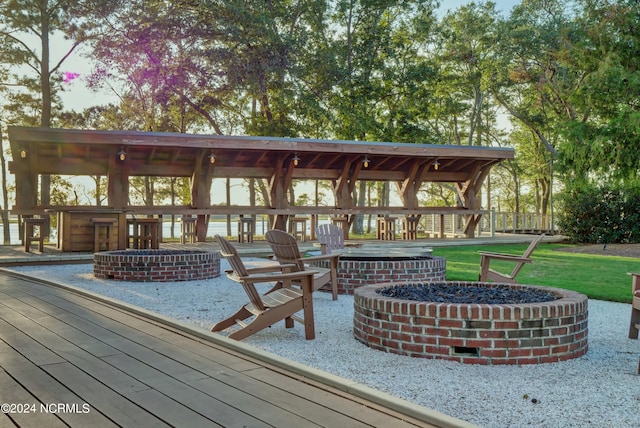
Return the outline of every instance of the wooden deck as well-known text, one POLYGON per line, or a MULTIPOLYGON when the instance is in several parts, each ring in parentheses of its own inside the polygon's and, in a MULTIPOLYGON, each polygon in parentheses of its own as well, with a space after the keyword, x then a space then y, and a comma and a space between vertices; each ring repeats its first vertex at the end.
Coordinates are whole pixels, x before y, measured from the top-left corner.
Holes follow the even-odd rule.
POLYGON ((285 363, 277 364, 277 358, 257 358, 258 352, 242 352, 249 346, 195 330, 189 330, 117 304, 50 284, 0 272, 0 403, 14 404, 13 412, 0 414, 0 426, 93 427, 122 426, 128 427, 193 426, 255 427, 266 426, 297 427, 360 427, 469 426, 463 422, 330 375, 325 376, 310 368, 306 376, 304 369, 287 370, 285 363))

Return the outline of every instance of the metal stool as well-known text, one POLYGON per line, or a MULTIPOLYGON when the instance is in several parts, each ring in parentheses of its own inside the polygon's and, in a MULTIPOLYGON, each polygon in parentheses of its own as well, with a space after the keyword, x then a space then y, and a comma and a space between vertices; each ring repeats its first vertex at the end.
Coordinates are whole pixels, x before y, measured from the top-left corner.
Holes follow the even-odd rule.
POLYGON ((38 251, 42 253, 44 250, 44 235, 43 233, 45 224, 48 219, 40 218, 25 218, 23 223, 24 235, 23 237, 24 249, 25 252, 30 252, 30 246, 31 242, 38 242, 38 251))
POLYGON ((94 228, 94 253, 101 251, 102 244, 104 244, 106 252, 107 251, 111 250, 111 229, 117 219, 111 218, 91 218, 94 228))

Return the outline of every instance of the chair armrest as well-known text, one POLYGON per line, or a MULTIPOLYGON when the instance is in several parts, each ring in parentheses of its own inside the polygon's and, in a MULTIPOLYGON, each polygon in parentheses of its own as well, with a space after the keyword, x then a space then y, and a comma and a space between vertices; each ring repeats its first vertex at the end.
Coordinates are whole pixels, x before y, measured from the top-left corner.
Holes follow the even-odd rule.
POLYGON ((340 255, 341 254, 335 254, 329 253, 331 254, 324 254, 320 255, 301 258, 300 260, 306 263, 308 262, 319 261, 324 260, 339 259, 340 255))
MULTIPOLYGON (((260 267, 250 268, 246 268, 247 272, 250 276, 254 274, 271 273, 275 276, 279 276, 283 274, 283 272, 288 272, 297 266, 293 264, 287 264, 285 265, 277 265, 260 267)), ((228 269, 230 270, 225 270, 225 273, 229 279, 237 282, 242 280, 243 277, 236 275, 232 269, 228 269)))
POLYGON ((257 273, 280 272, 287 269, 296 267, 296 264, 273 264, 275 265, 260 267, 246 268, 247 272, 251 275, 257 273))
POLYGON ((632 295, 635 296, 640 297, 640 272, 628 272, 627 274, 633 277, 632 286, 632 295))
POLYGON ((238 277, 239 280, 254 283, 269 282, 285 280, 291 280, 300 279, 308 276, 312 277, 319 272, 311 270, 304 270, 306 271, 301 271, 285 273, 281 273, 270 275, 251 275, 242 277, 238 277))
POLYGON ((358 248, 362 247, 364 244, 358 242, 346 241, 345 240, 344 245, 345 247, 349 247, 358 248))
POLYGON ((515 255, 504 254, 496 253, 484 252, 480 252, 481 257, 486 257, 492 259, 509 261, 513 261, 527 263, 532 263, 533 259, 526 257, 515 255))

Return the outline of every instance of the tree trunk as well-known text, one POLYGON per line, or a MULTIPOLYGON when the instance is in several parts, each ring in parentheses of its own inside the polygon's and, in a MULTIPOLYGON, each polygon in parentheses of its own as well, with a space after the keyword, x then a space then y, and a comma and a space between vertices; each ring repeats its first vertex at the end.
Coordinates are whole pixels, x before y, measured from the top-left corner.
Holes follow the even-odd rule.
MULTIPOLYGON (((50 30, 50 23, 48 11, 43 10, 41 14, 41 45, 42 55, 40 63, 40 84, 42 95, 41 127, 48 128, 51 126, 52 97, 51 91, 50 72, 49 68, 50 58, 49 38, 50 30)), ((49 207, 51 195, 51 177, 47 174, 41 174, 41 191, 40 189, 41 198, 40 205, 49 207)), ((46 221, 42 231, 45 236, 50 236, 50 222, 46 221)))
POLYGON ((3 188, 2 192, 3 198, 3 203, 1 211, 1 216, 3 227, 3 235, 4 237, 3 242, 5 245, 10 244, 11 237, 10 235, 9 212, 9 203, 7 185, 7 164, 5 158, 5 153, 2 135, 4 134, 1 126, 0 128, 0 156, 2 179, 3 188))

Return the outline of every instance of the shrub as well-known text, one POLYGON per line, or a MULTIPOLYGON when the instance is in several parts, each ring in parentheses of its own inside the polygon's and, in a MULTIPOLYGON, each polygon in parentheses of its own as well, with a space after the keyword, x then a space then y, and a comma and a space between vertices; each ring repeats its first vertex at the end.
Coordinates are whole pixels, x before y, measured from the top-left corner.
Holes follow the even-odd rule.
POLYGON ((559 198, 562 206, 559 224, 563 232, 575 242, 590 243, 640 243, 640 188, 634 185, 612 186, 603 185, 569 189, 559 198))

